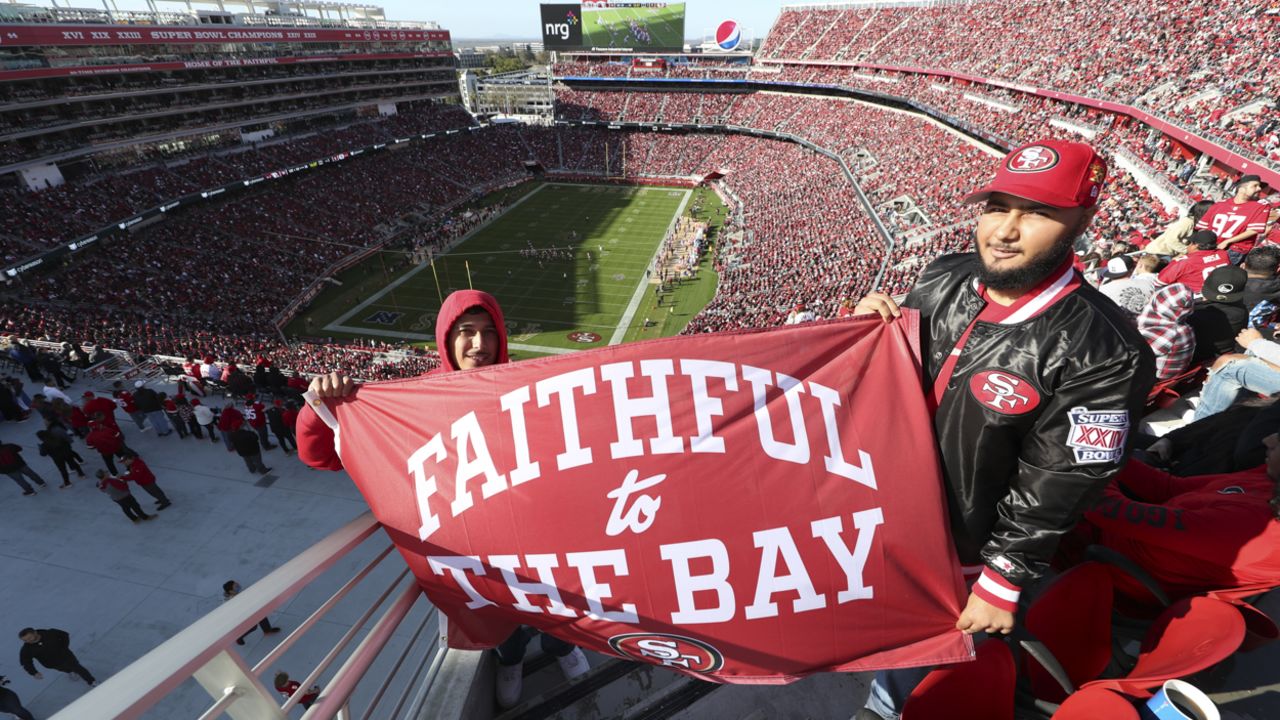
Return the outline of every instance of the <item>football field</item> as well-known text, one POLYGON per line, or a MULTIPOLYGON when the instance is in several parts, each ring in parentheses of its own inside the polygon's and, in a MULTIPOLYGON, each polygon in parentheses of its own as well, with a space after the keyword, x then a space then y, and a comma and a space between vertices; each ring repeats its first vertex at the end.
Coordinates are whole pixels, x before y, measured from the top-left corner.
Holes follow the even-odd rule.
POLYGON ((670 3, 663 7, 645 7, 585 9, 583 15, 583 45, 588 48, 597 47, 663 48, 678 49, 684 46, 684 3, 670 3), (648 37, 635 33, 637 28, 648 37))
POLYGON ((670 188, 549 184, 540 186, 487 225, 480 227, 450 252, 413 267, 323 327, 329 332, 412 341, 434 341, 434 327, 442 296, 470 285, 495 295, 503 307, 512 349, 529 353, 557 353, 621 342, 630 326, 645 321, 637 315, 647 292, 653 294, 647 272, 663 238, 690 201, 691 190, 670 188))

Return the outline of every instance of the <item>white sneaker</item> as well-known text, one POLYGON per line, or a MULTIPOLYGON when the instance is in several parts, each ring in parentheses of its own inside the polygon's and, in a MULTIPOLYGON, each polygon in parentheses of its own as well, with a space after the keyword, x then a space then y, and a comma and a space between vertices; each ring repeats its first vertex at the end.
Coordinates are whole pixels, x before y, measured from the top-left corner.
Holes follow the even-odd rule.
POLYGON ((575 647, 573 651, 567 655, 557 659, 560 667, 566 679, 572 680, 586 673, 590 668, 588 659, 580 648, 575 647))
POLYGON ((497 669, 496 686, 497 702, 502 709, 509 709, 518 704, 522 692, 523 664, 518 663, 514 665, 506 666, 499 664, 497 669))

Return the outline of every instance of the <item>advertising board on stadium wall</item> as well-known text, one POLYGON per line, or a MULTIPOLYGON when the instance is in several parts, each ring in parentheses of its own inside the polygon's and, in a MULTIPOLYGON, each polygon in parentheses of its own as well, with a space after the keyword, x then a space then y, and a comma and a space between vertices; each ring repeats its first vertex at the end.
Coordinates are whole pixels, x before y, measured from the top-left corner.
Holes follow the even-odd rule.
POLYGON ((212 69, 272 65, 284 65, 340 61, 345 62, 379 60, 450 57, 452 53, 442 51, 422 53, 387 53, 324 55, 300 57, 230 58, 191 61, 67 67, 53 67, 0 71, 0 81, 43 78, 47 77, 92 76, 142 72, 158 72, 201 69, 212 69))
POLYGON ((289 28, 189 26, 129 26, 52 24, 48 25, 0 25, 0 47, 33 46, 129 45, 224 43, 330 42, 358 43, 371 42, 448 42, 451 34, 446 30, 406 30, 289 28))

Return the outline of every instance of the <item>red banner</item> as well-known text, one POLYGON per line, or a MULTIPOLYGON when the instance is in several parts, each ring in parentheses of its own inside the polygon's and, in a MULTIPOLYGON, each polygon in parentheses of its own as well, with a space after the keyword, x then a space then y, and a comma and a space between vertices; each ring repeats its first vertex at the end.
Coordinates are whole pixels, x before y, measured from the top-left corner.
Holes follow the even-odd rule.
POLYGON ((450 41, 449 31, 444 30, 363 29, 359 28, 334 29, 204 25, 198 26, 83 25, 45 24, 41 25, 0 25, 0 47, 35 46, 173 44, 220 43, 332 42, 405 42, 450 41))
POLYGON ((346 401, 329 401, 342 461, 433 602, 449 616, 456 646, 496 645, 523 623, 593 650, 670 668, 720 683, 786 683, 812 673, 949 663, 971 658, 971 643, 953 627, 966 594, 950 539, 932 427, 921 387, 914 314, 891 324, 864 318, 750 331, 669 338, 447 374, 367 385, 346 401))
POLYGON ((109 75, 127 73, 186 70, 297 64, 340 61, 345 62, 442 57, 449 57, 451 53, 442 51, 426 53, 384 53, 311 56, 300 57, 296 56, 253 58, 221 57, 203 60, 115 65, 54 67, 46 67, 20 70, 0 71, 0 81, 52 77, 109 75))

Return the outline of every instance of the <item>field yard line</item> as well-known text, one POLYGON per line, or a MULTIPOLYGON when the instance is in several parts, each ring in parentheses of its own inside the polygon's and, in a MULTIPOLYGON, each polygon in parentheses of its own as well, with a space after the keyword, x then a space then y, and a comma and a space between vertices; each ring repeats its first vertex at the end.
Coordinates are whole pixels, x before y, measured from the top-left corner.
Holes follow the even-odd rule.
MULTIPOLYGON (((641 280, 637 285, 635 292, 608 344, 613 345, 621 343, 649 284, 647 275, 642 275, 641 280)), ((685 190, 683 199, 674 214, 663 239, 672 232, 676 223, 682 215, 692 195, 692 190, 685 190)), ((645 269, 651 269, 662 247, 662 240, 657 245, 645 269)))
MULTIPOLYGON (((414 268, 410 270, 361 303, 326 326, 325 329, 342 332, 363 332, 342 327, 346 321, 369 306, 376 303, 384 296, 426 268, 430 267, 430 261, 425 261, 414 268)), ((452 247, 460 245, 476 233, 501 218, 547 186, 543 184, 528 193, 504 210, 470 231, 456 241, 452 247)), ((435 340, 432 336, 427 340, 435 340)))

